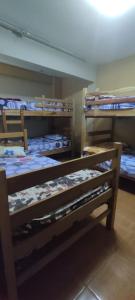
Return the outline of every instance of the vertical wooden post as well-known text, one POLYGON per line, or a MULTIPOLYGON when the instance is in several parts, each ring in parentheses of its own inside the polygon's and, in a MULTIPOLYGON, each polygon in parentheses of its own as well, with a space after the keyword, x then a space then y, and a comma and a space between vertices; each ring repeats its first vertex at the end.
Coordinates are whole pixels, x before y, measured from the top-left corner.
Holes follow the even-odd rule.
POLYGON ((84 147, 89 145, 89 138, 87 130, 87 120, 85 116, 84 105, 85 107, 85 97, 87 93, 87 88, 84 88, 83 91, 82 106, 82 111, 81 122, 82 126, 81 129, 81 152, 83 151, 84 147))
POLYGON ((112 142, 114 142, 115 128, 115 117, 112 117, 112 126, 111 130, 112 130, 111 134, 111 138, 112 142))
POLYGON ((6 113, 4 109, 2 112, 2 116, 3 126, 4 132, 7 132, 7 126, 6 113))
POLYGON ((18 300, 17 293, 16 279, 15 268, 13 250, 12 234, 11 230, 10 217, 9 213, 8 196, 6 179, 6 175, 4 170, 0 170, 0 223, 1 243, 3 257, 5 278, 7 286, 8 295, 8 299, 11 300, 18 300))
POLYGON ((113 183, 112 181, 113 187, 113 196, 109 203, 109 208, 111 209, 111 213, 109 214, 107 218, 106 225, 109 230, 112 229, 113 229, 114 225, 115 215, 116 210, 117 198, 119 182, 120 167, 121 155, 122 147, 121 143, 114 143, 114 147, 117 151, 117 157, 112 160, 112 169, 116 170, 115 171, 114 174, 113 183))
POLYGON ((75 139, 75 100, 76 99, 72 98, 72 117, 70 121, 71 135, 72 149, 72 155, 74 158, 75 152, 76 154, 75 139))
POLYGON ((24 149, 27 150, 28 149, 27 136, 27 129, 24 129, 24 149))
POLYGON ((24 116, 23 109, 20 113, 21 123, 21 130, 24 131, 24 116))

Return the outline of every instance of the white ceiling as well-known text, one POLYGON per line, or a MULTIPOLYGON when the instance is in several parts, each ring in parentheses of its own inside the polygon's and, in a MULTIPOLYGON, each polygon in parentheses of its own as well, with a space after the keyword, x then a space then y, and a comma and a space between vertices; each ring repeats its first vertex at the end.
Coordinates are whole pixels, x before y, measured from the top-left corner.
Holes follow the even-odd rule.
POLYGON ((109 62, 135 54, 135 8, 124 15, 116 18, 108 18, 96 12, 89 3, 89 0, 10 0, 0 0, 0 17, 5 20, 20 27, 25 30, 37 35, 53 44, 66 50, 72 52, 88 62, 92 62, 98 64, 109 62))

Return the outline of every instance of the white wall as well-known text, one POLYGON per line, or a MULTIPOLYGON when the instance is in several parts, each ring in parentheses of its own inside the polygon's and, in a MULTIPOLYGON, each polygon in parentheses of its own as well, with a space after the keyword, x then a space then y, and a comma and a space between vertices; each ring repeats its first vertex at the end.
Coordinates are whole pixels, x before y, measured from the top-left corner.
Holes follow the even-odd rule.
MULTIPOLYGON (((53 84, 52 86, 53 81, 52 79, 42 75, 34 72, 30 72, 19 68, 12 67, 8 65, 0 64, 0 97, 3 96, 29 96, 31 97, 44 95, 48 97, 52 97, 53 89, 53 84)), ((44 118, 40 118, 36 117, 38 118, 25 118, 25 128, 27 128, 28 132, 28 136, 40 136, 45 134, 49 132, 50 128, 48 120, 44 118)), ((17 130, 17 128, 13 127, 10 126, 10 130, 17 130)), ((0 131, 2 131, 2 125, 0 121, 0 131)))
POLYGON ((62 81, 62 97, 64 98, 70 96, 75 93, 80 91, 84 88, 88 86, 90 83, 90 81, 82 80, 84 79, 70 78, 64 78, 62 81))
POLYGON ((21 38, 16 36, 12 33, 4 29, 0 29, 0 48, 1 62, 3 57, 9 63, 8 59, 12 59, 12 63, 16 64, 18 63, 22 67, 27 63, 35 67, 35 69, 48 69, 63 73, 64 74, 75 76, 81 78, 92 81, 95 81, 96 70, 94 65, 88 63, 80 60, 69 55, 67 55, 61 52, 40 44, 31 40, 25 38, 21 38))
POLYGON ((11 76, 0 75, 0 96, 5 95, 10 95, 31 96, 39 96, 44 95, 48 97, 51 97, 52 95, 52 85, 48 85, 44 83, 40 83, 35 81, 29 80, 25 80, 20 78, 16 78, 11 76))
MULTIPOLYGON (((134 86, 135 86, 135 56, 132 56, 127 58, 116 61, 112 63, 101 66, 97 69, 97 75, 96 86, 102 90, 111 90, 119 88, 134 86)), ((135 137, 134 133, 135 123, 135 118, 125 118, 121 119, 116 119, 115 126, 115 140, 124 142, 130 145, 131 146, 135 147, 135 137)))

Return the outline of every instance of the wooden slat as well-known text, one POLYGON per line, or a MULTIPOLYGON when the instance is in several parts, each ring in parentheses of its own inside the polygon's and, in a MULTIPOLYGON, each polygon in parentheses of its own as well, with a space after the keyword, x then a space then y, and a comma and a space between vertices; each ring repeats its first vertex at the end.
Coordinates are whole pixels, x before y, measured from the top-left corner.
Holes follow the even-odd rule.
POLYGON ((46 151, 42 151, 41 154, 47 156, 58 154, 72 151, 72 147, 64 147, 62 148, 57 149, 46 151))
POLYGON ((28 222, 35 218, 40 217, 56 209, 61 206, 63 206, 76 199, 90 190, 91 190, 104 183, 107 181, 111 180, 113 177, 113 171, 108 171, 94 178, 83 182, 83 183, 76 185, 75 186, 55 195, 41 201, 37 201, 32 205, 19 210, 17 212, 10 215, 11 221, 13 228, 28 222))
POLYGON ((111 198, 112 194, 112 190, 111 189, 108 191, 103 193, 103 194, 96 197, 92 200, 77 209, 73 211, 68 215, 64 217, 55 223, 49 226, 48 228, 44 229, 30 238, 20 242, 14 247, 14 251, 15 259, 19 259, 27 255, 27 253, 30 253, 38 247, 39 248, 43 247, 46 244, 50 241, 51 241, 54 236, 57 236, 61 234, 65 231, 70 228, 75 221, 80 221, 87 217, 91 212, 92 214, 93 210, 104 204, 111 198))
POLYGON ((95 146, 96 145, 104 143, 108 143, 112 142, 112 139, 110 138, 105 138, 103 139, 99 139, 95 141, 94 142, 95 146))
POLYGON ((23 273, 17 278, 17 284, 20 285, 26 280, 28 279, 35 274, 51 261, 67 249, 84 235, 87 233, 97 224, 103 219, 110 213, 110 210, 108 209, 105 211, 100 215, 96 218, 92 220, 91 221, 88 225, 79 230, 67 239, 61 244, 55 248, 54 248, 52 252, 48 254, 43 258, 37 262, 35 262, 33 266, 23 273))
POLYGON ((91 136, 104 135, 110 134, 113 132, 110 130, 103 130, 99 131, 90 131, 87 133, 91 136))
MULTIPOLYGON (((60 111, 51 112, 40 110, 42 111, 34 111, 24 110, 23 113, 24 117, 72 117, 73 113, 74 112, 69 112, 65 111, 59 112, 60 111)), ((20 110, 6 110, 6 115, 9 116, 20 116, 20 110)))
POLYGON ((8 293, 8 299, 11 300, 17 300, 18 298, 17 296, 16 279, 15 269, 14 262, 13 248, 12 237, 11 227, 9 213, 8 197, 7 192, 6 178, 5 171, 1 169, 0 174, 0 238, 1 248, 3 257, 3 263, 5 274, 6 281, 8 293))
POLYGON ((20 124, 22 123, 21 120, 8 120, 5 122, 9 125, 13 125, 20 124))
POLYGON ((85 117, 88 118, 97 118, 101 117, 102 119, 102 117, 106 118, 115 117, 135 117, 135 109, 131 109, 117 110, 102 110, 94 109, 96 110, 91 110, 87 112, 85 112, 85 117))
POLYGON ((61 176, 64 176, 82 169, 89 168, 94 166, 101 162, 108 160, 114 157, 116 157, 117 153, 118 152, 114 149, 110 149, 102 153, 92 155, 89 157, 81 158, 73 160, 63 163, 62 164, 47 168, 38 170, 31 172, 19 175, 17 175, 13 177, 8 177, 7 180, 8 190, 8 194, 12 194, 16 192, 21 190, 26 189, 35 185, 41 184, 47 181, 52 180, 61 176))
POLYGON ((4 133, 0 133, 0 139, 17 138, 20 137, 24 137, 24 132, 6 132, 4 133))

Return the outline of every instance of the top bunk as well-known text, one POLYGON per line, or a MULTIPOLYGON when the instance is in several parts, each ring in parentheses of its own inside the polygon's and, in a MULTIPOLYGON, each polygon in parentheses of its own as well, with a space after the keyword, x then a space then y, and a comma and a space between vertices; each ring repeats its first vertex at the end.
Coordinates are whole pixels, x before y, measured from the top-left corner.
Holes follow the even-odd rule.
POLYGON ((72 100, 67 98, 65 99, 53 99, 42 97, 41 98, 37 97, 33 98, 27 97, 0 97, 0 115, 2 115, 2 111, 4 110, 6 111, 6 115, 11 116, 18 116, 20 115, 20 111, 23 111, 24 118, 25 117, 29 116, 34 117, 69 117, 71 118, 73 113, 73 109, 72 100))
POLYGON ((128 87, 130 88, 125 88, 109 91, 100 91, 88 92, 86 89, 83 101, 83 105, 86 117, 135 117, 135 87, 128 87))

